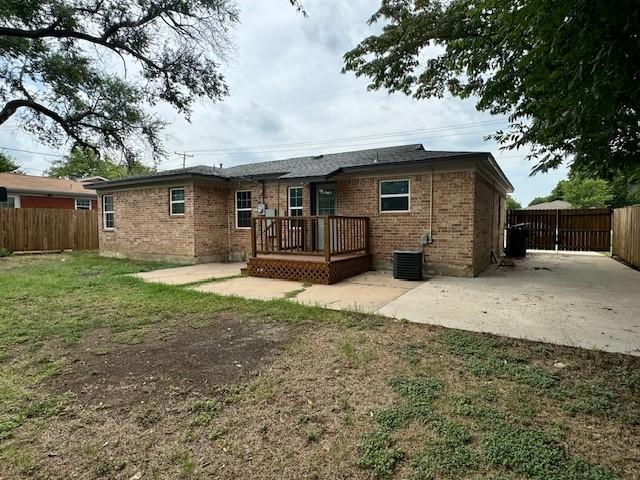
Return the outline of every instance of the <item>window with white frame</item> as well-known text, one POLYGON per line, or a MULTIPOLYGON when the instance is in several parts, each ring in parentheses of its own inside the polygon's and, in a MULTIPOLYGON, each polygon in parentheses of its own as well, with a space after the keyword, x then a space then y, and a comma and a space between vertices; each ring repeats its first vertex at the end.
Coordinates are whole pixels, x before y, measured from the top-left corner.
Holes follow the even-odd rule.
POLYGON ((251 228, 251 191, 236 191, 236 228, 251 228))
POLYGON ((84 199, 76 198, 75 201, 75 209, 78 210, 91 210, 91 200, 89 199, 84 199))
POLYGON ((114 229, 115 224, 114 211, 114 199, 113 195, 103 195, 102 200, 103 228, 109 230, 114 229))
POLYGON ((289 207, 289 216, 303 216, 303 187, 289 187, 288 203, 289 207))
POLYGON ((380 212, 408 212, 410 209, 410 180, 386 180, 384 181, 380 181, 380 212))
POLYGON ((170 189, 170 215, 185 215, 185 191, 183 187, 179 188, 174 188, 170 189))
POLYGON ((20 208, 20 197, 18 196, 8 196, 6 202, 0 202, 0 208, 20 208))

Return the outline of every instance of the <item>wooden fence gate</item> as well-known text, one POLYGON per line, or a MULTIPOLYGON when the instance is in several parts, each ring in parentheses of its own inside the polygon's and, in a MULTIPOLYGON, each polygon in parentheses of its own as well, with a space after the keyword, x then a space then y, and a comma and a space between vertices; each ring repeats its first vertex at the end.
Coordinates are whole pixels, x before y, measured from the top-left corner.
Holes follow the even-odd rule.
POLYGON ((613 213, 613 243, 612 254, 620 258, 628 263, 640 268, 640 205, 634 205, 615 209, 613 213))
POLYGON ((528 248, 544 250, 561 250, 584 251, 609 251, 611 247, 611 209, 605 208, 603 209, 576 209, 542 210, 508 210, 507 215, 507 225, 527 223, 530 229, 528 248))

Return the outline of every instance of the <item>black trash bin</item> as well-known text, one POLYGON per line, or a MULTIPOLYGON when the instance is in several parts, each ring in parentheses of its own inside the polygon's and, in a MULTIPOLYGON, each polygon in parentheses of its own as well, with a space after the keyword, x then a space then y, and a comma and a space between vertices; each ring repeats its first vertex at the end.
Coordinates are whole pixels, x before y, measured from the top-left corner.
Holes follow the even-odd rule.
POLYGON ((528 244, 529 230, 529 226, 526 222, 525 223, 517 224, 507 227, 507 232, 506 255, 510 257, 525 257, 528 244))

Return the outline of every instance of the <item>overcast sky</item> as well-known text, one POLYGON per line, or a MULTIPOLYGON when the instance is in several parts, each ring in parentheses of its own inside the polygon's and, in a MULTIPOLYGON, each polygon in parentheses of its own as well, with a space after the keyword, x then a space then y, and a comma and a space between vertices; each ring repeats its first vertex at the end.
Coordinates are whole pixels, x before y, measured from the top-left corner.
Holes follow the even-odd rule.
MULTIPOLYGON (((380 0, 303 0, 308 18, 296 12, 286 0, 240 0, 241 22, 233 31, 234 53, 223 68, 232 94, 221 104, 203 102, 196 104, 190 124, 168 108, 160 108, 161 115, 170 122, 166 139, 167 151, 188 151, 195 156, 187 158, 187 165, 222 163, 226 166, 257 161, 409 143, 422 143, 428 150, 491 151, 515 187, 514 197, 525 205, 535 196, 547 194, 566 173, 564 169, 547 174, 529 177, 530 163, 524 159, 526 152, 501 152, 495 143, 482 141, 486 135, 506 126, 504 119, 475 111, 473 99, 414 100, 403 95, 366 91, 366 79, 355 79, 354 74, 340 74, 343 54, 375 30, 365 22, 378 6, 380 0)), ((59 153, 39 144, 9 122, 0 128, 0 146, 42 152, 59 153)), ((27 174, 41 174, 54 157, 11 151, 12 155, 23 164, 27 174)), ((160 165, 160 169, 180 167, 183 160, 174 154, 160 165)))

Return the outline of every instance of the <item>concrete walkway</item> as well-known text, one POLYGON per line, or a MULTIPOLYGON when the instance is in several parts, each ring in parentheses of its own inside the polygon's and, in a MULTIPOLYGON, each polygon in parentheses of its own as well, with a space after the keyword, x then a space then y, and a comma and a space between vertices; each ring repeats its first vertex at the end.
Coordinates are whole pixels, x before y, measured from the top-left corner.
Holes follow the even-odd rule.
POLYGON ((544 253, 532 253, 525 260, 517 261, 514 267, 493 267, 477 278, 436 277, 381 308, 378 312, 383 315, 417 322, 565 345, 640 355, 640 273, 600 254, 583 255, 544 253))
MULTIPOLYGON (((331 286, 306 284, 291 281, 248 277, 241 277, 193 286, 198 291, 262 300, 285 299, 332 309, 368 312, 410 321, 552 343, 640 355, 640 273, 600 254, 561 254, 544 252, 531 254, 511 267, 493 266, 477 278, 435 277, 425 282, 396 281, 388 271, 367 272, 331 286)), ((204 264, 137 274, 146 280, 171 284, 185 284, 206 280, 237 276, 243 264, 204 264)))
POLYGON ((223 278, 240 275, 241 269, 246 265, 243 263, 205 263, 199 264, 158 270, 140 273, 133 275, 150 282, 177 285, 192 283, 206 280, 210 280, 223 278))
POLYGON ((266 300, 285 298, 305 304, 339 310, 346 310, 373 313, 391 301, 403 295, 423 282, 407 282, 393 279, 388 272, 377 271, 362 274, 333 285, 313 285, 292 281, 251 277, 245 277, 232 279, 222 282, 207 283, 193 288, 199 291, 227 295, 236 295, 246 298, 266 300))

